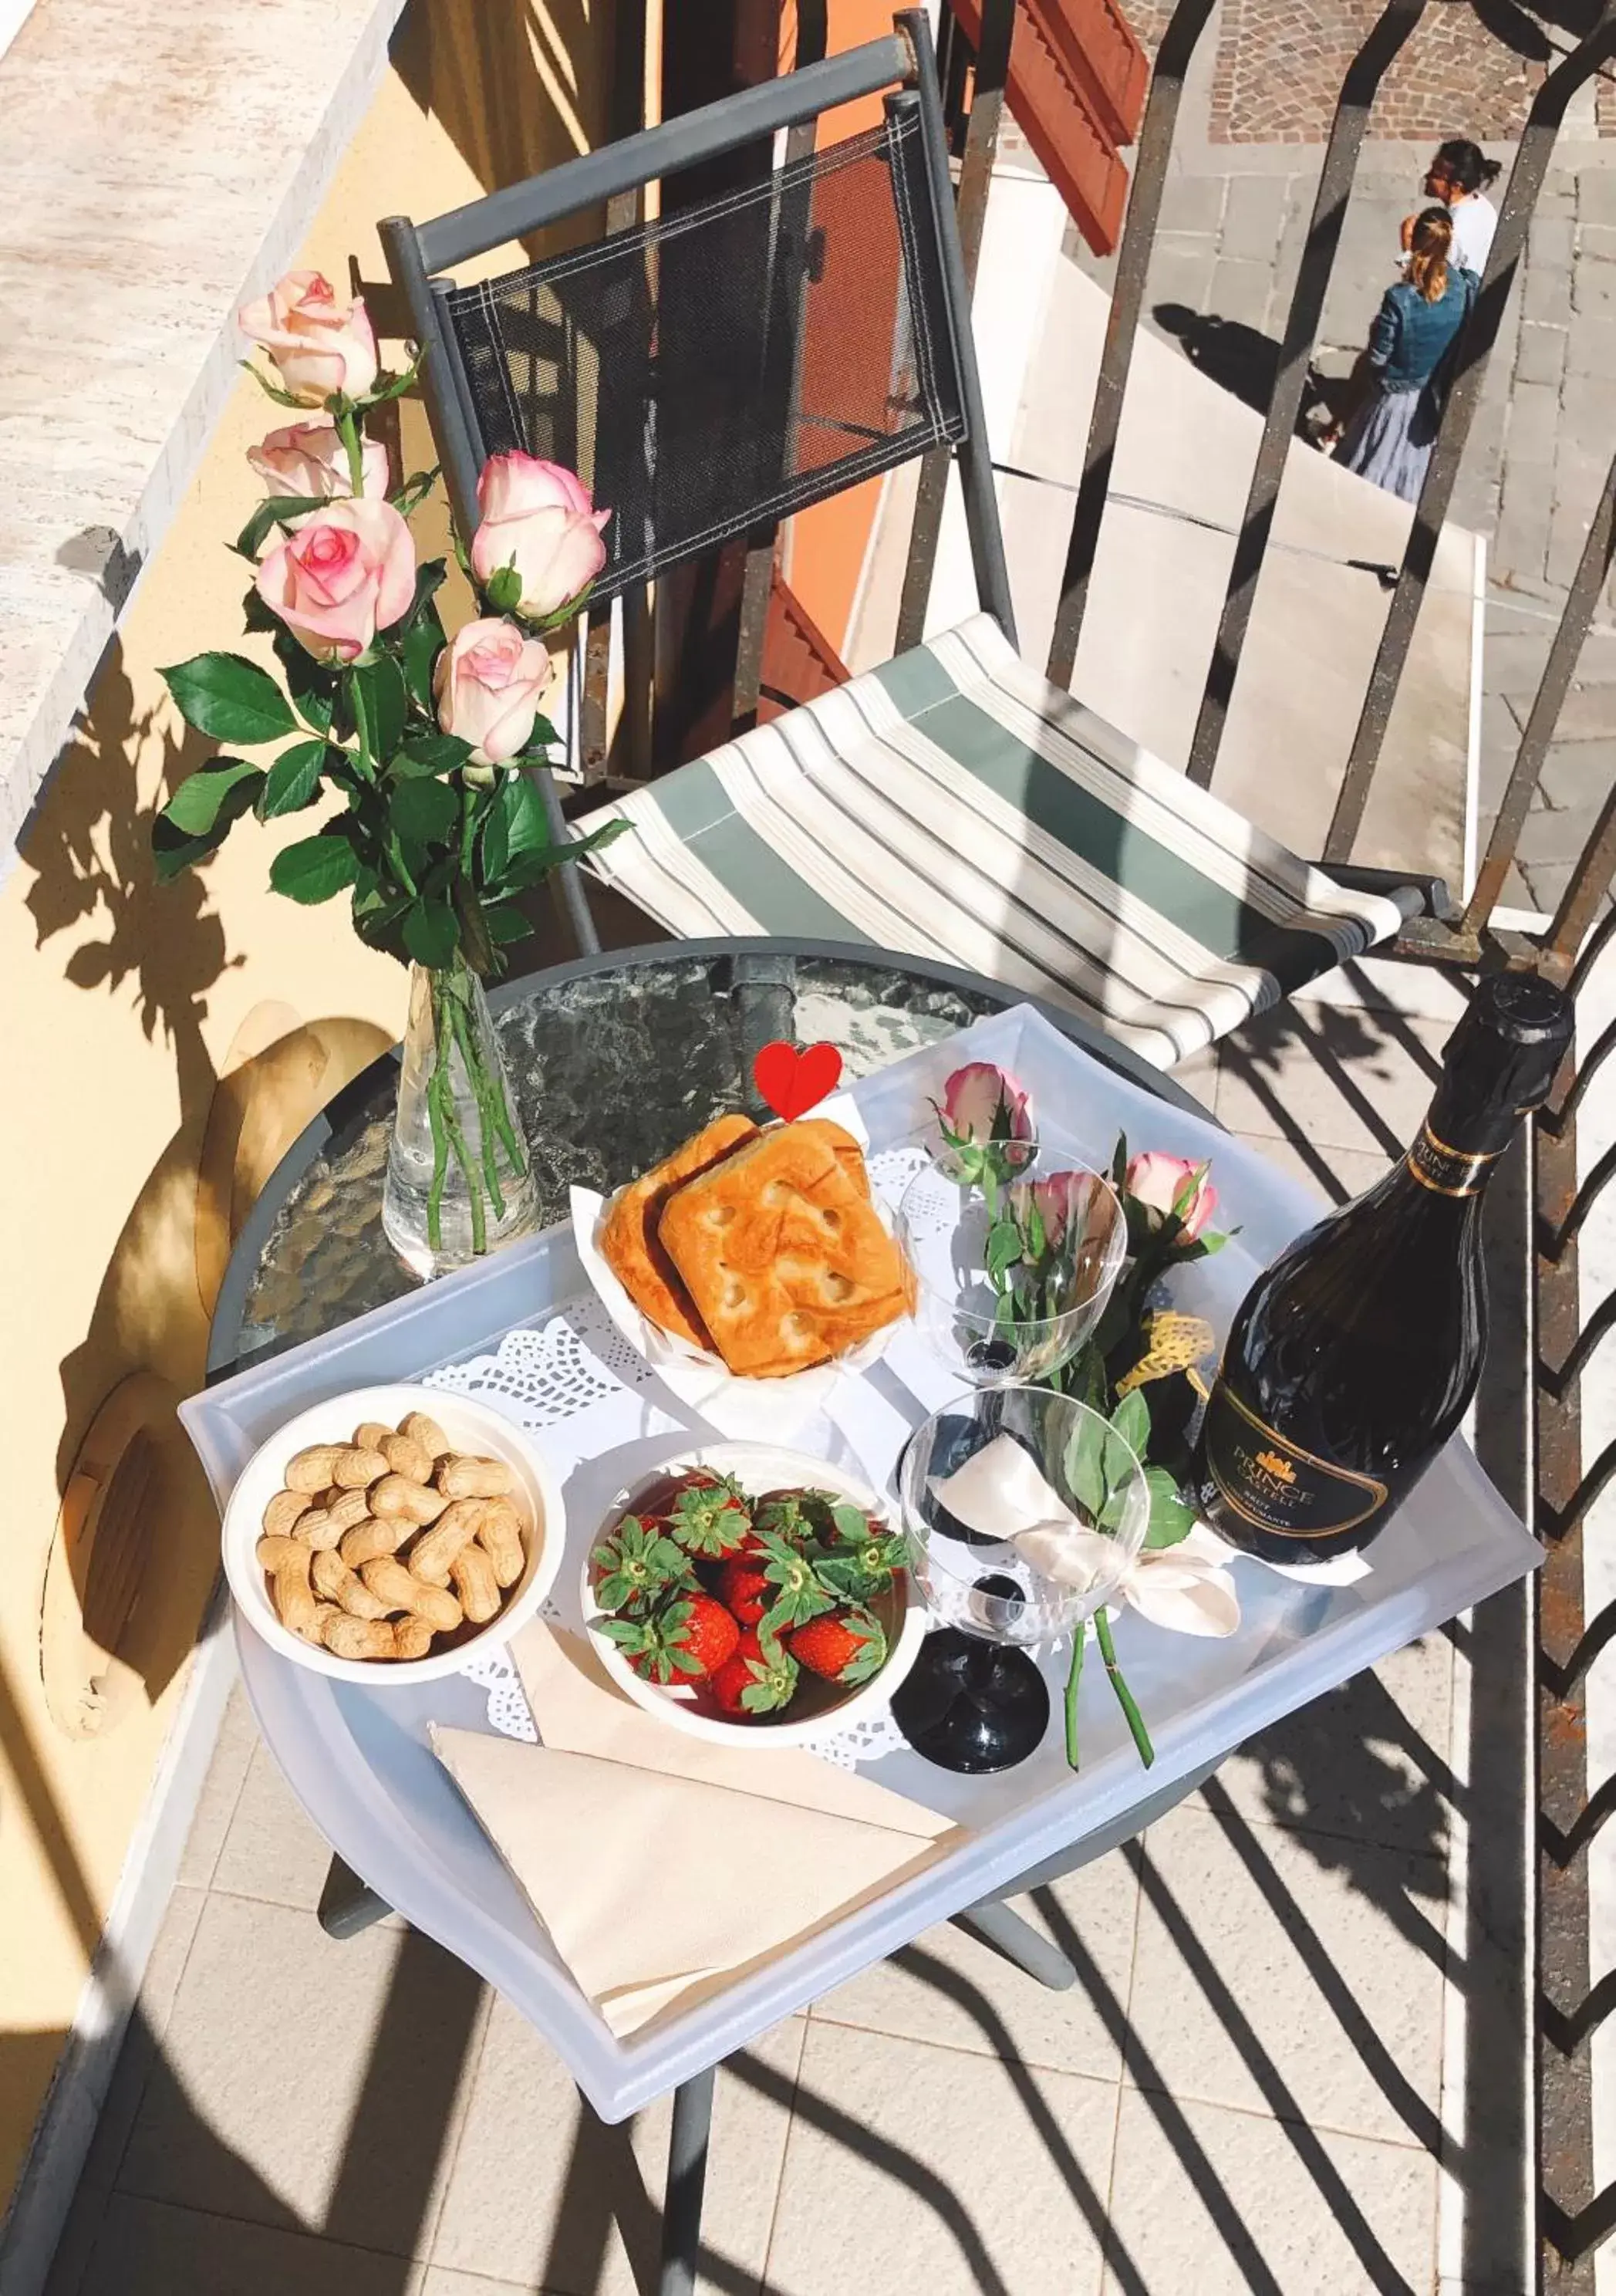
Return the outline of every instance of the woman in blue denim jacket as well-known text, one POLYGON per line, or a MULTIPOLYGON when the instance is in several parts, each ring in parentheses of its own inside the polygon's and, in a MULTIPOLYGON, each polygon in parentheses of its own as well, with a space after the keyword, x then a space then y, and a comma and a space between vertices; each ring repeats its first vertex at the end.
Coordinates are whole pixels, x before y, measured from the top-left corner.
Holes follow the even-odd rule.
POLYGON ((1348 467, 1404 500, 1417 501, 1440 420, 1443 365, 1470 310, 1478 282, 1452 261, 1453 223, 1446 207, 1433 207, 1418 215, 1410 237, 1407 276, 1387 290, 1371 331, 1354 406, 1342 419, 1335 457, 1348 467))

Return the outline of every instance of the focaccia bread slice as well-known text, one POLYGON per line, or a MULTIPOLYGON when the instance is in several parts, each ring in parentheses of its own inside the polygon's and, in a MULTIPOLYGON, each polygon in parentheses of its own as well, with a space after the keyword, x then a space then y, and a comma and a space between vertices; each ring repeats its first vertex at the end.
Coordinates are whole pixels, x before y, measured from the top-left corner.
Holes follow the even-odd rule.
POLYGON ((758 1136, 758 1127, 742 1114, 720 1115, 663 1161, 619 1191, 610 1206, 599 1236, 602 1254, 639 1310, 661 1329, 713 1353, 714 1341, 702 1325, 685 1288, 659 1240, 658 1226, 664 1204, 677 1188, 758 1136))
POLYGON ((872 1194, 863 1152, 857 1139, 831 1119, 809 1116, 796 1120, 800 1129, 825 1139, 842 1168, 862 1194, 867 1198, 872 1194))
POLYGON ((726 1365, 739 1376, 781 1377, 825 1361, 907 1312, 911 1295, 907 1269, 898 1247, 841 1163, 823 1120, 773 1128, 670 1195, 662 1210, 659 1237, 726 1365))

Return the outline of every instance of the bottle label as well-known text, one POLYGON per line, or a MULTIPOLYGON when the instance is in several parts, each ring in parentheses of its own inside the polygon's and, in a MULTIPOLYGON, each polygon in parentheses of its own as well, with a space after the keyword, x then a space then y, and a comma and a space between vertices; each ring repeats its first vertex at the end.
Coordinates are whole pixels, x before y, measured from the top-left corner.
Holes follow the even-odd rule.
POLYGON ((1338 1535, 1366 1521, 1387 1504, 1388 1488, 1376 1479, 1343 1469, 1289 1441, 1252 1414, 1220 1381, 1214 1390, 1202 1431, 1202 1454, 1208 1473, 1222 1498, 1239 1518, 1265 1531, 1306 1541, 1338 1535))
POLYGON ((1501 1150, 1478 1153, 1456 1149, 1435 1136, 1427 1121, 1406 1156, 1407 1168, 1419 1183, 1434 1193, 1453 1197, 1479 1195, 1501 1150))

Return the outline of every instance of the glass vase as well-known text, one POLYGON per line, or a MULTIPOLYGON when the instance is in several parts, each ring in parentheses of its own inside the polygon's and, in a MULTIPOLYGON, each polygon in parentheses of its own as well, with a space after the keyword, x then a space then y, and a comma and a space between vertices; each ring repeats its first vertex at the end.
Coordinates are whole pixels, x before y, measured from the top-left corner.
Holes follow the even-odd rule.
POLYGON ((537 1228, 537 1205, 531 1165, 481 981, 463 960, 443 969, 411 966, 408 1017, 383 1199, 383 1230, 406 1265, 424 1280, 460 1266, 537 1228))

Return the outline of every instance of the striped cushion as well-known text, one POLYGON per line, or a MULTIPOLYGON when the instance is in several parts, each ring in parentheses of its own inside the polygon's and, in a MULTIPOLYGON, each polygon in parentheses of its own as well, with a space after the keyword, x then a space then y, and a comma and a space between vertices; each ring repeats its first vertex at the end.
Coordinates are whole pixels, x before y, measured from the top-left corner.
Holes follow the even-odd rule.
POLYGON ((634 825, 587 865, 679 936, 765 934, 867 944, 952 964, 1077 1011, 1165 1069, 1398 928, 1406 911, 1396 899, 1346 891, 1022 664, 988 615, 981 615, 588 816, 586 828, 619 815, 634 825))

